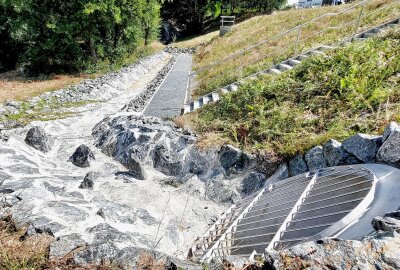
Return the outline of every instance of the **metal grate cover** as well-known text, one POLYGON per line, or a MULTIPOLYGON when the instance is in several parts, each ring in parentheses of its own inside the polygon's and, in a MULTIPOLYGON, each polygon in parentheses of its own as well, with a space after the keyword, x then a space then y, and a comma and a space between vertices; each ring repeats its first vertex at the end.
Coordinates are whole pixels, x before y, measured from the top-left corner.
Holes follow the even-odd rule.
POLYGON ((215 257, 223 257, 227 255, 249 256, 255 252, 262 253, 266 250, 287 248, 302 241, 310 240, 324 232, 334 233, 340 230, 346 225, 344 221, 346 216, 360 205, 372 188, 376 178, 368 168, 357 166, 343 166, 323 169, 292 177, 265 188, 258 193, 247 198, 224 214, 196 244, 192 249, 195 255, 203 261, 208 261, 215 257))

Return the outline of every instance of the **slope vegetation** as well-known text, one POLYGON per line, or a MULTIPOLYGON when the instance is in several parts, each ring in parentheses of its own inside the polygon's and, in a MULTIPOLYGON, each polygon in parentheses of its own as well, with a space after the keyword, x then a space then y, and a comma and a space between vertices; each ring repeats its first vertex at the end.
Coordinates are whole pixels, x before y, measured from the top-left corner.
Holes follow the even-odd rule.
POLYGON ((219 103, 206 106, 200 111, 177 119, 183 124, 188 124, 203 136, 202 145, 213 145, 217 143, 230 142, 252 150, 262 150, 282 156, 291 156, 299 152, 304 152, 314 146, 325 142, 330 138, 342 139, 357 132, 368 133, 379 133, 390 120, 400 121, 400 29, 393 29, 375 38, 353 43, 347 47, 334 50, 324 56, 316 56, 309 58, 292 70, 277 76, 265 75, 240 87, 239 91, 225 96, 219 103))
POLYGON ((358 5, 359 0, 346 5, 325 7, 310 9, 279 11, 270 15, 258 16, 236 25, 233 30, 222 38, 218 37, 216 33, 212 33, 205 36, 176 44, 181 47, 192 46, 205 43, 198 50, 195 56, 195 64, 196 78, 198 83, 193 93, 194 97, 205 94, 235 81, 247 75, 269 67, 276 63, 321 44, 331 44, 353 34, 359 22, 359 31, 365 30, 399 16, 400 12, 400 2, 393 0, 372 0, 366 2, 364 6, 358 5), (327 13, 341 13, 334 16, 328 16, 318 19, 302 27, 300 31, 296 29, 278 37, 274 36, 286 31, 327 13), (234 55, 242 50, 268 40, 270 40, 242 54, 234 55), (229 56, 233 57, 225 62, 221 60, 229 56), (358 20, 361 13, 361 21, 358 20), (223 63, 216 64, 220 60, 223 63))

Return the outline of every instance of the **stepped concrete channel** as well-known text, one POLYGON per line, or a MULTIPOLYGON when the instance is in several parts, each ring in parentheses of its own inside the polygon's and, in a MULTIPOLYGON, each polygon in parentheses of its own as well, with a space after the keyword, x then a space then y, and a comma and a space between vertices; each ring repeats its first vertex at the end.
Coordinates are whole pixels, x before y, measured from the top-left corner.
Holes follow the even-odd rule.
POLYGON ((182 106, 185 102, 186 97, 186 93, 189 75, 191 68, 192 58, 192 54, 179 54, 174 65, 154 96, 146 108, 144 112, 144 116, 153 116, 162 118, 167 117, 171 117, 180 115, 182 106))
MULTIPOLYGON (((131 78, 125 86, 117 89, 112 87, 113 83, 111 78, 108 86, 99 92, 106 101, 88 104, 81 107, 72 109, 76 115, 68 118, 43 122, 34 122, 25 127, 7 130, 7 139, 0 139, 0 218, 11 213, 18 225, 30 224, 28 234, 45 233, 53 235, 58 241, 52 244, 51 257, 62 257, 79 246, 89 246, 87 250, 77 254, 75 258, 78 263, 100 262, 103 258, 128 263, 128 267, 134 267, 138 252, 136 248, 155 250, 174 257, 184 259, 191 245, 200 232, 206 231, 209 226, 230 205, 211 201, 203 196, 204 183, 196 179, 192 179, 179 186, 167 184, 175 179, 156 170, 148 164, 142 165, 146 175, 146 180, 138 180, 129 174, 126 167, 94 146, 95 140, 92 135, 92 131, 96 124, 109 117, 142 116, 142 112, 127 112, 121 109, 129 101, 139 96, 169 62, 172 54, 164 52, 142 60, 140 64, 118 77, 131 78), (52 147, 46 154, 29 146, 24 140, 31 127, 42 127, 50 139, 52 147), (93 153, 95 159, 90 160, 90 166, 82 168, 76 166, 69 161, 76 148, 81 145, 87 145, 93 153)), ((144 114, 162 116, 171 116, 165 110, 169 109, 173 112, 178 112, 184 101, 186 83, 180 76, 190 68, 191 56, 186 54, 178 55, 176 63, 144 114), (165 103, 171 97, 171 102, 165 103)))

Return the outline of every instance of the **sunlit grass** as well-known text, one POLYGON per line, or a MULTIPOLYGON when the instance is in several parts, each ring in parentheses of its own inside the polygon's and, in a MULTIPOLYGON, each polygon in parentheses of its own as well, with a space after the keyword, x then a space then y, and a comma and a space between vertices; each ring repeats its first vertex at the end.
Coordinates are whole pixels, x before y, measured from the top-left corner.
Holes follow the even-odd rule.
MULTIPOLYGON (((233 82, 247 75, 267 68, 283 60, 314 47, 324 44, 331 44, 341 40, 345 37, 351 36, 354 32, 356 23, 361 10, 361 6, 337 16, 321 19, 309 24, 299 32, 294 31, 283 36, 272 40, 250 51, 215 66, 207 67, 250 46, 254 45, 319 16, 329 12, 340 12, 356 4, 356 1, 346 5, 297 10, 278 11, 270 15, 258 16, 236 25, 232 31, 222 38, 218 37, 210 38, 206 36, 197 38, 192 42, 196 43, 201 39, 210 41, 199 48, 195 56, 195 65, 194 70, 198 71, 197 78, 198 86, 193 93, 194 97, 202 95, 233 82), (340 27, 340 29, 327 29, 330 27, 340 27), (323 34, 314 35, 322 30, 323 34)), ((398 17, 400 13, 400 3, 393 0, 370 0, 363 10, 363 18, 360 23, 359 31, 365 30, 371 27, 398 17), (385 9, 390 4, 394 4, 385 9)))

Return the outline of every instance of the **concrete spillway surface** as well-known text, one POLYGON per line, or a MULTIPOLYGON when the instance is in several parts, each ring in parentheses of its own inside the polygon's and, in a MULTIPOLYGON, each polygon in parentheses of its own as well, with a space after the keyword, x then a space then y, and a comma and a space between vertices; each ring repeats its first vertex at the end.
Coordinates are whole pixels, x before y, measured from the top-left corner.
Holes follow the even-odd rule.
POLYGON ((371 164, 364 165, 343 166, 323 169, 287 179, 265 188, 258 194, 245 199, 221 218, 214 227, 210 229, 194 248, 196 254, 203 260, 208 260, 214 257, 222 257, 226 255, 237 255, 247 257, 254 253, 262 253, 266 250, 277 250, 289 247, 304 241, 316 240, 325 237, 340 237, 346 239, 357 239, 368 234, 373 230, 370 221, 373 217, 396 210, 400 202, 399 192, 400 188, 400 170, 385 165, 371 164))
POLYGON ((182 106, 185 102, 187 86, 188 82, 188 78, 191 67, 192 57, 190 54, 180 54, 177 59, 174 65, 156 93, 146 108, 144 112, 144 116, 153 116, 163 118, 167 117, 171 117, 180 115, 182 106))

